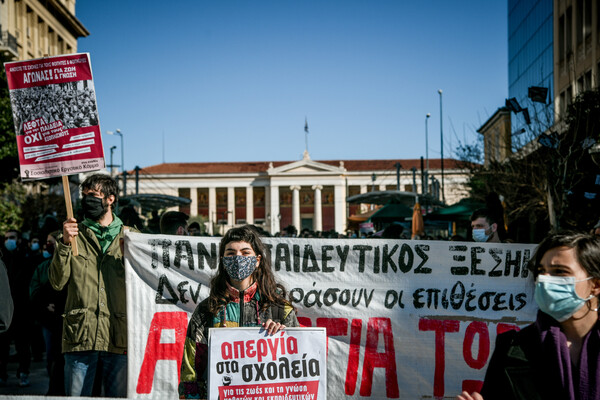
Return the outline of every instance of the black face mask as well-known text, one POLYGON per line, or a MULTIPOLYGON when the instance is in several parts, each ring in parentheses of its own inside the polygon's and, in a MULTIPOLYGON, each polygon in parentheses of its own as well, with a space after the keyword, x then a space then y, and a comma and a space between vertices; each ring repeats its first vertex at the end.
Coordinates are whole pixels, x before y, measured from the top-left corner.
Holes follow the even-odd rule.
POLYGON ((99 220, 107 211, 108 205, 105 206, 103 203, 103 199, 96 197, 92 195, 84 195, 82 201, 82 206, 85 217, 95 221, 99 220))

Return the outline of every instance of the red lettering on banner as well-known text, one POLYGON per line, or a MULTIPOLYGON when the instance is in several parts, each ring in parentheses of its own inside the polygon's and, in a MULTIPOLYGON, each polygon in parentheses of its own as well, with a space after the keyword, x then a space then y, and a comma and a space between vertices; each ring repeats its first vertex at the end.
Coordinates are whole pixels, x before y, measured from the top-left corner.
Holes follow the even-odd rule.
POLYGON ((459 332, 459 321, 453 320, 433 320, 420 318, 419 323, 419 331, 435 331, 435 358, 434 381, 434 396, 440 398, 444 396, 445 387, 444 386, 445 358, 445 332, 459 332))
POLYGON ((357 379, 359 360, 362 329, 362 319, 353 319, 351 323, 351 333, 349 350, 348 363, 345 384, 345 394, 349 395, 353 395, 355 391, 357 379))
POLYGON ((150 327, 143 361, 141 367, 136 390, 137 394, 149 394, 152 389, 154 374, 157 362, 160 360, 173 360, 177 361, 178 381, 179 377, 188 321, 186 312, 158 312, 154 314, 150 327), (161 331, 169 329, 175 330, 175 343, 160 343, 161 331))
POLYGON ((512 330, 519 331, 520 329, 517 325, 504 323, 498 323, 496 329, 497 335, 499 335, 502 333, 512 330))
POLYGON ((466 391, 467 393, 471 393, 475 392, 480 393, 483 385, 483 381, 479 380, 463 380, 462 385, 462 391, 466 391))
POLYGON ((301 327, 312 327, 312 322, 310 318, 306 317, 297 317, 299 323, 301 327))
POLYGON ((325 327, 327 336, 326 350, 328 355, 328 344, 330 336, 347 336, 348 324, 348 319, 344 318, 317 318, 316 323, 316 327, 325 327))
POLYGON ((396 360, 391 320, 388 318, 370 318, 367 327, 367 334, 363 367, 360 391, 361 396, 371 396, 373 372, 374 368, 385 368, 386 397, 391 398, 399 398, 399 393, 397 377, 396 360), (378 353, 377 350, 380 334, 383 334, 384 348, 384 353, 378 353))
POLYGON ((463 345, 463 356, 467 365, 474 369, 482 369, 487 362, 490 351, 490 344, 489 333, 486 323, 479 321, 474 321, 469 324, 466 330, 463 345), (472 347, 476 333, 479 337, 479 344, 477 357, 474 359, 472 352, 472 347))

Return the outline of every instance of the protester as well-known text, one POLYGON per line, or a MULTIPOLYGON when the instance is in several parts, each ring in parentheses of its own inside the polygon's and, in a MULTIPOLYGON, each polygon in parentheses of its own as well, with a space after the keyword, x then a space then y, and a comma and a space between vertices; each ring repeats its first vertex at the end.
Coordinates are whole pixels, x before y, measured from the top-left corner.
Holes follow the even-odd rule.
POLYGON ((97 366, 101 371, 105 397, 125 397, 127 378, 127 326, 125 282, 121 240, 123 236, 124 224, 114 213, 118 198, 118 187, 116 181, 108 175, 95 174, 88 177, 81 185, 84 220, 79 225, 74 217, 63 222, 63 235, 57 242, 55 253, 49 269, 49 280, 56 291, 68 287, 63 328, 63 341, 62 348, 65 359, 65 392, 71 396, 91 396, 97 366), (74 257, 72 250, 72 241, 76 243, 79 255, 74 257))
POLYGON ((598 236, 600 236, 600 220, 598 220, 598 221, 594 226, 591 232, 591 234, 598 236))
POLYGON ((487 209, 483 208, 475 211, 471 216, 471 223, 473 240, 477 242, 481 242, 500 243, 501 241, 498 232, 498 223, 487 209))
POLYGON ((561 234, 551 234, 540 243, 532 260, 532 269, 536 282, 534 298, 540 309, 535 322, 518 332, 510 331, 498 336, 495 349, 487 370, 481 394, 463 392, 457 400, 487 399, 557 399, 580 400, 600 398, 600 323, 598 319, 598 308, 600 289, 600 237, 587 234, 569 232, 561 234))
POLYGON ((170 235, 189 235, 187 229, 187 225, 188 215, 182 212, 176 211, 168 211, 163 214, 160 219, 160 233, 170 235))
POLYGON ((17 353, 18 365, 16 375, 19 380, 19 386, 24 387, 30 385, 29 377, 31 361, 30 340, 31 328, 29 294, 28 287, 32 272, 27 261, 27 252, 21 241, 20 233, 15 230, 10 230, 5 233, 5 239, 1 251, 1 258, 6 266, 14 308, 12 323, 8 330, 0 335, 0 386, 6 385, 8 377, 7 367, 11 342, 14 340, 17 353))
POLYGON ((180 396, 184 398, 207 398, 207 351, 208 327, 235 327, 262 326, 270 335, 286 327, 294 327, 299 325, 293 308, 287 299, 285 289, 275 281, 271 267, 270 255, 254 227, 247 225, 227 231, 220 243, 218 272, 212 279, 209 297, 200 303, 194 312, 188 326, 181 369, 179 389, 180 396), (238 319, 243 315, 243 320, 238 319))
POLYGON ((11 324, 14 308, 6 268, 4 264, 0 258, 0 293, 4 294, 0 298, 0 333, 7 331, 11 324))
POLYGON ((60 396, 65 394, 64 383, 64 359, 61 353, 62 331, 62 315, 64 311, 67 293, 67 289, 63 288, 60 292, 53 289, 50 284, 48 277, 49 268, 60 231, 56 231, 49 235, 43 249, 44 262, 40 263, 34 272, 29 288, 33 311, 36 319, 41 326, 46 350, 46 366, 49 377, 49 387, 46 395, 60 396))
POLYGON ((194 221, 195 222, 190 223, 188 227, 188 231, 190 236, 200 236, 201 231, 200 226, 198 222, 194 221))

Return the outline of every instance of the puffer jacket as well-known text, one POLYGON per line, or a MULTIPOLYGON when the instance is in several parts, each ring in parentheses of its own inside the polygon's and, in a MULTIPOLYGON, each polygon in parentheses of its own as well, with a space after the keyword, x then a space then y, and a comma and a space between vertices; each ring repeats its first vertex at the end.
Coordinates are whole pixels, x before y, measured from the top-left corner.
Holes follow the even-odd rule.
POLYGON ((62 348, 63 352, 71 352, 93 350, 122 354, 126 354, 127 346, 127 318, 125 274, 120 242, 123 237, 123 230, 132 228, 122 227, 118 235, 113 239, 105 253, 103 253, 99 242, 92 230, 80 223, 77 237, 78 256, 73 256, 70 245, 65 245, 60 237, 57 241, 56 247, 49 271, 49 280, 54 290, 61 290, 64 286, 68 287, 63 324, 63 337, 62 348))
POLYGON ((289 304, 273 305, 261 311, 260 294, 257 290, 257 284, 255 283, 242 292, 238 292, 234 287, 229 286, 229 296, 230 300, 216 316, 208 311, 208 298, 199 304, 193 314, 188 325, 180 376, 179 391, 180 398, 198 398, 203 399, 207 398, 207 380, 208 344, 208 329, 216 327, 247 327, 260 326, 269 319, 279 322, 287 327, 298 327, 299 325, 294 309, 289 304))

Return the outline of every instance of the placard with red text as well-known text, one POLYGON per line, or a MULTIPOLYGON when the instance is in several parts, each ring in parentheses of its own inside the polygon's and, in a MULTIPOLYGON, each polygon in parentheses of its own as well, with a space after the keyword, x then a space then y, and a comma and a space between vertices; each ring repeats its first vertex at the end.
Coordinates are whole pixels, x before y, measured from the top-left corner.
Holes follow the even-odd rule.
POLYGON ((326 332, 325 328, 288 328, 273 335, 269 335, 261 328, 210 328, 208 341, 209 347, 208 391, 209 399, 232 400, 244 399, 249 400, 276 400, 288 398, 305 399, 310 400, 327 399, 326 332))
MULTIPOLYGON (((263 238, 265 245, 270 249, 272 266, 276 279, 286 287, 301 324, 305 327, 327 328, 327 394, 329 399, 369 398, 374 399, 397 398, 409 399, 454 397, 463 390, 474 391, 480 388, 498 334, 510 329, 519 329, 534 321, 537 310, 533 297, 533 276, 526 267, 533 254, 535 245, 375 239, 329 239, 263 238)), ((125 239, 129 340, 129 396, 140 398, 172 398, 177 396, 179 373, 188 322, 191 314, 198 304, 208 296, 210 281, 217 268, 219 238, 154 235, 127 233, 125 239)))
POLYGON ((33 180, 99 170, 105 166, 96 99, 89 54, 82 53, 22 61, 5 63, 18 148, 20 167, 20 175, 23 180, 33 180))

